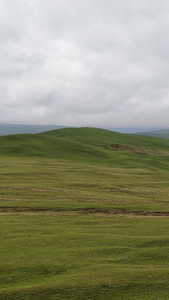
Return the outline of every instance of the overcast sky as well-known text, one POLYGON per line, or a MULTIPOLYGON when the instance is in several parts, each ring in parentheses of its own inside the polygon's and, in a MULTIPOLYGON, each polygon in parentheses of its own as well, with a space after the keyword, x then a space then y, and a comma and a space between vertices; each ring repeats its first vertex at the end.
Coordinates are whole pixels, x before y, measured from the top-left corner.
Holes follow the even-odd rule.
POLYGON ((169 0, 0 0, 0 123, 49 124, 76 126, 87 125, 99 127, 150 126, 169 126, 169 0))

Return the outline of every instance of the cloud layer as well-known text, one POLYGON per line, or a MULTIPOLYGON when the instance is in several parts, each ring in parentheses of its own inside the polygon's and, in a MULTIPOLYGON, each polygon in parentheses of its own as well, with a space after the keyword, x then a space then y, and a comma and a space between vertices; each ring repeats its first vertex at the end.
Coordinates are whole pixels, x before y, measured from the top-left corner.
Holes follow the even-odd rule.
POLYGON ((168 80, 169 62, 169 39, 168 35, 169 29, 169 2, 165 0, 161 1, 153 0, 123 0, 119 1, 115 0, 81 0, 77 1, 71 0, 0 0, 0 39, 1 43, 0 52, 0 123, 53 124, 76 126, 84 125, 117 127, 126 126, 168 126, 169 108, 169 84, 168 80))

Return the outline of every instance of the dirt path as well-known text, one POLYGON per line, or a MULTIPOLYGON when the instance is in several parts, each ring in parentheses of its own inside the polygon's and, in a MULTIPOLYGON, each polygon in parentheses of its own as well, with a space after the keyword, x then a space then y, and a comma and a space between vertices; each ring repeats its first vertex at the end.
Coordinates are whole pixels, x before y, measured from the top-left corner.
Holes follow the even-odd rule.
POLYGON ((1 207, 0 210, 0 215, 20 214, 24 214, 31 215, 31 214, 36 215, 40 215, 38 214, 45 215, 95 215, 105 215, 110 216, 117 215, 134 216, 138 216, 157 217, 169 217, 169 212, 155 211, 150 212, 144 211, 133 211, 129 212, 117 210, 109 210, 97 208, 89 208, 74 210, 65 210, 54 208, 39 208, 19 207, 1 207))

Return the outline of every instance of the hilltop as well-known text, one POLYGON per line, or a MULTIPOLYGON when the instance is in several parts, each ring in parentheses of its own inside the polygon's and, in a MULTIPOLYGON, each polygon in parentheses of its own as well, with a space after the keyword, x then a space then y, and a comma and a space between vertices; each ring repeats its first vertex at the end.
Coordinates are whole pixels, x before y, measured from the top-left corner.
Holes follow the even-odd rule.
MULTIPOLYGON (((17 124, 6 124, 0 123, 0 136, 6 135, 19 134, 30 134, 39 133, 47 131, 59 129, 64 128, 70 128, 70 126, 52 125, 37 125, 17 124)), ((102 127, 100 128, 104 129, 121 133, 132 134, 139 134, 148 135, 152 132, 153 133, 160 130, 160 131, 167 128, 155 127, 147 127, 149 128, 143 127, 145 128, 137 127, 102 127)))

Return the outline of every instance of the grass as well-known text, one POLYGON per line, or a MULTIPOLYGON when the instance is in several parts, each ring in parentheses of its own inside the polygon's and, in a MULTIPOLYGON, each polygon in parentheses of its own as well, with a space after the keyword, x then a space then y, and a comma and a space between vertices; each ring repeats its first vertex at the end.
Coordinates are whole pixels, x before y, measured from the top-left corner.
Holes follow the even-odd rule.
POLYGON ((117 210, 122 211, 133 211, 148 212, 161 211, 165 212, 169 211, 169 207, 168 200, 169 190, 167 178, 167 171, 161 171, 147 170, 139 168, 134 169, 105 167, 96 165, 49 159, 27 158, 18 158, 4 157, 1 160, 0 185, 0 211, 7 209, 34 210, 39 209, 44 210, 65 211, 81 211, 85 209, 97 209, 111 211, 117 210))
POLYGON ((168 141, 157 139, 124 135, 102 130, 81 128, 82 129, 64 129, 36 135, 24 135, 5 137, 0 138, 0 231, 0 300, 31 299, 87 300, 132 299, 168 299, 169 295, 168 277, 169 273, 169 237, 168 232, 169 220, 168 215, 169 211, 168 162, 168 141), (116 150, 111 148, 111 144, 129 145, 135 148, 116 150), (146 149, 146 153, 139 154, 133 150, 138 147, 142 149, 146 149))
POLYGON ((167 299, 168 291, 169 246, 168 237, 168 230, 169 220, 162 218, 147 218, 115 216, 81 215, 64 216, 35 214, 23 214, 5 215, 1 216, 1 257, 1 290, 0 295, 1 299, 42 299, 113 299, 146 299, 149 297, 167 299))

